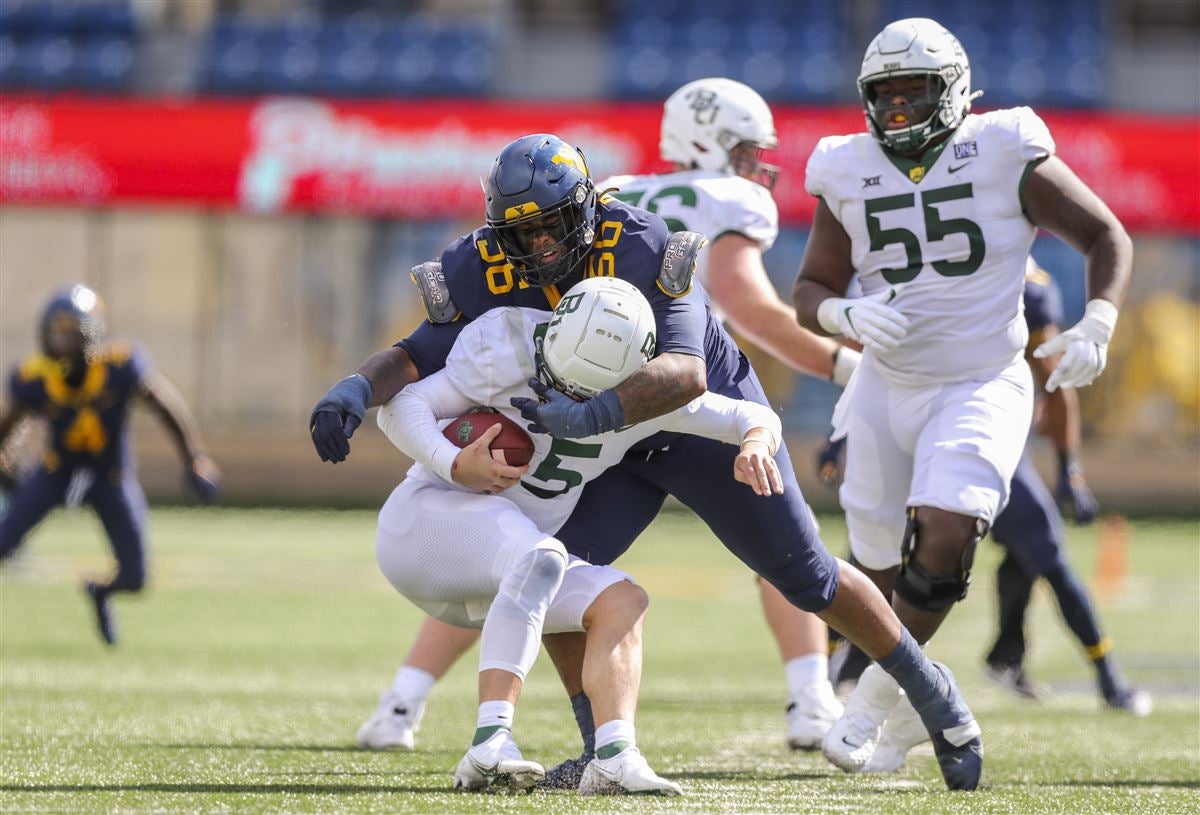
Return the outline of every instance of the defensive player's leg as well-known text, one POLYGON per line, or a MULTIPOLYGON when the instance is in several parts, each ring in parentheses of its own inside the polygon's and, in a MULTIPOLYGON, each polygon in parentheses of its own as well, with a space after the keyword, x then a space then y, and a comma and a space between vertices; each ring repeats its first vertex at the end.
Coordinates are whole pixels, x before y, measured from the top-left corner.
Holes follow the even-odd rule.
POLYGON ((19 482, 16 488, 9 496, 5 513, 0 519, 0 562, 15 554, 27 534, 41 521, 52 508, 62 503, 71 479, 70 471, 58 470, 50 472, 41 466, 19 482))
POLYGON ((649 599, 626 573, 609 566, 593 566, 574 558, 546 617, 546 631, 586 631, 586 647, 581 680, 596 718, 596 755, 559 764, 556 788, 574 787, 586 794, 613 792, 651 793, 669 795, 679 794, 679 786, 656 775, 638 749, 634 724, 642 668, 642 626, 649 599))
POLYGON ((756 577, 765 618, 779 649, 788 688, 787 721, 787 742, 792 749, 815 749, 833 724, 842 714, 842 705, 834 694, 829 675, 829 639, 827 626, 817 616, 794 607, 769 581, 756 577))
POLYGON ((117 637, 115 622, 109 602, 111 595, 120 592, 138 593, 144 587, 147 577, 145 531, 147 512, 146 499, 134 473, 125 470, 116 482, 102 473, 97 475, 86 497, 104 526, 117 566, 116 575, 106 583, 86 581, 83 588, 91 600, 99 632, 103 640, 110 645, 115 644, 117 637))

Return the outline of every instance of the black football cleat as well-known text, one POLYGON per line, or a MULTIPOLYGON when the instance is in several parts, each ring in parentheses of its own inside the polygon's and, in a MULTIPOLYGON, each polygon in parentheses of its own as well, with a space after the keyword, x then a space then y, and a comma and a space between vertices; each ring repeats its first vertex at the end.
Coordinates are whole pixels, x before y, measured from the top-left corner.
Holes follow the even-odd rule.
POLYGON ((97 620, 97 626, 101 637, 108 646, 116 645, 117 637, 114 623, 108 603, 108 592, 106 587, 92 581, 87 581, 84 585, 84 589, 92 602, 97 620))
POLYGON ((983 759, 983 744, 978 734, 960 746, 953 745, 941 732, 932 737, 935 754, 945 782, 949 790, 976 790, 982 773, 983 759))

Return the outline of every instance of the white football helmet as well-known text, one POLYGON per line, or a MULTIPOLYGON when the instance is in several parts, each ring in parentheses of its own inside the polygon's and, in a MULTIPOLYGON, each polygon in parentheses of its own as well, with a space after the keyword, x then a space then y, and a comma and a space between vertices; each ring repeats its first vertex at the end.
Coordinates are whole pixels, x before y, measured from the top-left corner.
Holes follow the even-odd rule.
POLYGON ((535 336, 539 377, 546 383, 571 396, 589 399, 620 384, 654 355, 656 344, 656 326, 654 313, 644 295, 628 281, 610 277, 593 277, 576 284, 564 294, 543 334, 539 331, 535 336))
POLYGON ((959 41, 938 22, 925 18, 907 18, 890 23, 875 37, 866 50, 858 79, 859 92, 865 111, 868 128, 877 141, 901 153, 912 153, 922 149, 938 136, 959 126, 969 111, 971 104, 982 92, 972 93, 969 60, 959 41), (932 111, 928 117, 903 129, 886 130, 886 117, 891 111, 886 100, 875 99, 872 86, 880 80, 913 75, 929 76, 932 111))
POLYGON ((760 162, 758 151, 777 149, 778 140, 770 108, 760 95, 747 85, 727 78, 706 78, 691 82, 676 90, 665 102, 661 129, 660 154, 664 160, 693 168, 741 175, 771 188, 778 173, 778 167, 760 162), (752 149, 751 159, 734 155, 735 148, 744 145, 752 149))

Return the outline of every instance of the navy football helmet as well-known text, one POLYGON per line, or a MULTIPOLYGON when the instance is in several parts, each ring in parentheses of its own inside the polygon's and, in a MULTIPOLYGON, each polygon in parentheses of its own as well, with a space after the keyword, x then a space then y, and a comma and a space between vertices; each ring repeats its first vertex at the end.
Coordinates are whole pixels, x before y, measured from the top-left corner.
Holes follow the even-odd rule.
POLYGON ((83 284, 77 284, 51 298, 43 310, 39 325, 40 339, 43 353, 51 358, 63 359, 81 356, 86 359, 90 357, 105 336, 106 328, 103 303, 95 291, 83 284))
POLYGON ((495 232, 501 248, 518 275, 528 284, 539 287, 553 285, 578 269, 594 242, 598 220, 596 191, 581 152, 557 137, 547 134, 532 134, 515 140, 501 150, 484 183, 487 225, 495 232))

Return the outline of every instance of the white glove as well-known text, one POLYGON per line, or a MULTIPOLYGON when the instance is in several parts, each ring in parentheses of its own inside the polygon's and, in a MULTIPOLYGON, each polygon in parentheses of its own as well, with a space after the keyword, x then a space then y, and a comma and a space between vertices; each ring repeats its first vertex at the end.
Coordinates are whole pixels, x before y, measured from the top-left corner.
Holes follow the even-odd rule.
POLYGON ((888 305, 898 294, 900 287, 892 286, 882 291, 859 298, 828 298, 820 303, 817 312, 818 323, 831 334, 840 334, 866 347, 885 351, 895 349, 907 334, 908 320, 903 314, 888 305))
POLYGON ((1051 393, 1060 387, 1078 388, 1089 385, 1106 367, 1107 347, 1111 339, 1118 316, 1117 308, 1107 300, 1096 299, 1088 302, 1082 319, 1070 329, 1044 342, 1034 351, 1033 356, 1040 359, 1060 353, 1064 354, 1051 374, 1044 388, 1051 393))

